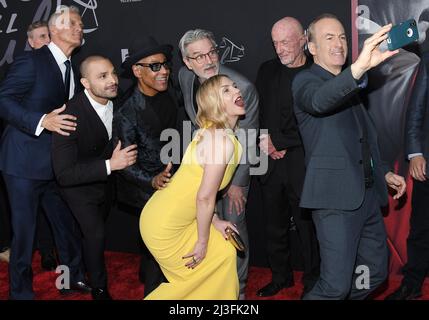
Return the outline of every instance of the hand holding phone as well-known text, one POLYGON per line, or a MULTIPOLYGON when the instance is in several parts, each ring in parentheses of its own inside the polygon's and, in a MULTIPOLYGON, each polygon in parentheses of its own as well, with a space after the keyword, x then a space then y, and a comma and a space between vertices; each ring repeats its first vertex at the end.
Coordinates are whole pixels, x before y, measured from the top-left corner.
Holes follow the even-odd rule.
POLYGON ((389 50, 392 51, 403 47, 409 44, 418 40, 419 38, 419 34, 416 21, 414 19, 410 19, 399 24, 392 27, 388 33, 387 44, 389 50))

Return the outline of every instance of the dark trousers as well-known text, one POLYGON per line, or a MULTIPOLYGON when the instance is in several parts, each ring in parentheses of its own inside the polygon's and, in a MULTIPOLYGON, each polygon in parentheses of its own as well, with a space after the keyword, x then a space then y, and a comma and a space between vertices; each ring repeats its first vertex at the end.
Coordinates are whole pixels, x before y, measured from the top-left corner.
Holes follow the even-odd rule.
MULTIPOLYGON (((144 282, 144 298, 148 295, 162 283, 164 282, 168 282, 155 259, 150 252, 140 237, 140 241, 139 245, 141 254, 141 258, 139 270, 139 276, 140 280, 144 282)), ((118 202, 118 209, 136 217, 136 227, 139 228, 139 219, 142 209, 143 208, 137 208, 121 202, 118 202)))
POLYGON ((162 272, 159 265, 154 258, 145 245, 143 241, 141 241, 141 255, 142 253, 140 268, 140 277, 144 282, 144 297, 148 296, 151 292, 157 288, 160 284, 164 282, 168 282, 162 272))
MULTIPOLYGON (((249 263, 250 246, 249 245, 249 236, 247 228, 246 217, 245 211, 238 214, 234 206, 232 206, 232 213, 229 213, 230 202, 230 198, 226 195, 225 197, 221 196, 221 199, 218 200, 216 204, 218 214, 221 219, 226 220, 236 225, 244 244, 245 248, 244 252, 237 252, 237 270, 239 281, 240 291, 240 295, 245 294, 247 284, 249 263)), ((249 185, 242 187, 244 195, 247 199, 249 191, 249 185)))
POLYGON ((313 288, 303 299, 308 300, 339 300, 348 298, 353 299, 364 299, 386 279, 388 274, 388 250, 386 240, 387 239, 384 222, 380 209, 375 188, 366 189, 363 204, 357 210, 347 211, 330 209, 313 211, 313 219, 316 229, 320 247, 321 263, 320 278, 313 288), (369 289, 358 287, 362 282, 357 278, 363 275, 364 268, 368 268, 369 289))
POLYGON ((10 212, 10 208, 5 185, 1 173, 0 175, 0 252, 1 252, 10 247, 11 243, 11 231, 10 212))
POLYGON ((34 299, 34 293, 32 287, 32 271, 31 264, 32 260, 34 236, 36 227, 36 222, 39 205, 42 206, 52 227, 59 256, 60 263, 69 267, 71 282, 82 281, 84 277, 81 261, 81 243, 77 233, 76 225, 68 207, 60 196, 58 188, 54 181, 48 181, 32 180, 3 174, 7 189, 12 213, 11 218, 13 234, 11 245, 11 253, 9 267, 10 299, 34 299))
POLYGON ((38 214, 37 223, 36 234, 36 238, 37 248, 42 256, 52 253, 55 249, 55 247, 52 230, 48 220, 45 213, 41 209, 38 214))
POLYGON ((305 173, 303 149, 299 147, 289 149, 284 158, 278 160, 275 167, 266 180, 261 186, 263 202, 264 214, 266 218, 266 228, 267 250, 268 259, 272 273, 272 281, 278 283, 283 283, 293 279, 293 271, 291 265, 291 250, 289 242, 289 233, 292 216, 296 226, 304 264, 304 270, 303 283, 306 287, 311 288, 317 280, 319 276, 320 261, 317 240, 313 223, 309 212, 299 207, 300 196, 305 173))
POLYGON ((107 273, 104 256, 105 244, 105 222, 110 208, 110 204, 103 203, 99 204, 88 201, 83 201, 79 203, 68 201, 68 203, 80 227, 82 233, 83 255, 86 269, 91 287, 96 288, 107 288, 107 273))
POLYGON ((429 180, 422 182, 414 180, 412 198, 412 210, 410 220, 410 229, 407 241, 407 251, 408 259, 403 271, 404 275, 403 283, 409 287, 418 290, 420 290, 425 278, 425 277, 429 270, 429 195, 429 180))

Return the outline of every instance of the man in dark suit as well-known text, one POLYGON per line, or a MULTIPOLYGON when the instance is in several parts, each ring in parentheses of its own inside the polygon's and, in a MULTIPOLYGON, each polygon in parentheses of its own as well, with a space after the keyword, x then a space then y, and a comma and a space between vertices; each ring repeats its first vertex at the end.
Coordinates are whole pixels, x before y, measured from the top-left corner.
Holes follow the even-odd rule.
MULTIPOLYGON (((41 259, 41 265, 42 269, 50 271, 56 269, 57 265, 55 250, 55 246, 51 227, 50 227, 46 217, 41 209, 38 215, 36 232, 37 246, 41 259)), ((44 46, 49 44, 50 40, 48 25, 47 21, 34 21, 27 29, 27 41, 32 49, 39 49, 44 46)))
POLYGON ((207 30, 199 29, 186 31, 178 44, 185 64, 179 71, 179 81, 184 100, 185 110, 195 130, 197 125, 195 120, 198 108, 196 101, 196 93, 201 83, 213 76, 219 74, 225 74, 233 80, 242 93, 245 105, 246 115, 239 119, 236 134, 239 141, 246 149, 241 163, 238 167, 229 186, 225 190, 221 200, 217 202, 218 213, 221 218, 232 222, 236 224, 245 245, 245 251, 237 254, 237 268, 240 284, 240 299, 244 299, 248 273, 249 253, 249 245, 247 228, 245 216, 245 209, 250 183, 250 163, 256 164, 251 158, 256 155, 256 131, 259 126, 258 109, 259 98, 256 89, 250 81, 238 72, 220 64, 219 54, 213 33, 207 30))
POLYGON ((303 282, 304 286, 304 292, 308 292, 317 280, 319 275, 319 262, 318 245, 310 213, 298 207, 305 173, 304 151, 293 111, 292 87, 292 81, 296 74, 309 67, 310 63, 304 52, 304 46, 306 41, 303 29, 299 21, 291 17, 285 17, 274 24, 271 33, 274 47, 278 57, 263 63, 259 70, 256 83, 260 99, 259 106, 260 127, 268 130, 268 134, 260 137, 260 149, 269 156, 267 173, 259 177, 261 185, 263 203, 266 220, 267 253, 272 275, 272 281, 257 291, 257 296, 272 296, 283 288, 293 287, 294 283, 293 271, 291 264, 291 253, 289 242, 291 217, 296 226, 304 268, 303 282))
POLYGON ((111 206, 112 194, 112 187, 110 176, 113 171, 121 170, 135 163, 137 156, 136 145, 132 145, 122 149, 120 140, 113 151, 112 136, 113 103, 109 100, 116 97, 118 86, 118 78, 112 64, 108 59, 101 56, 90 56, 83 61, 80 68, 81 76, 81 82, 85 90, 77 95, 67 103, 67 112, 77 118, 77 129, 68 136, 54 134, 52 144, 52 158, 54 171, 63 195, 79 224, 83 235, 83 249, 85 263, 92 289, 92 296, 94 300, 111 300, 107 285, 107 275, 104 258, 104 250, 105 240, 104 223, 111 206))
POLYGON ((412 204, 412 210, 410 220, 410 228, 407 243, 407 253, 408 259, 403 271, 404 277, 400 287, 387 297, 386 300, 408 300, 417 298, 422 295, 421 289, 425 278, 429 270, 429 216, 428 212, 429 192, 429 181, 427 178, 427 158, 429 154, 429 106, 428 92, 429 84, 429 53, 425 52, 422 56, 409 107, 407 111, 407 115, 405 135, 405 149, 407 157, 410 162, 409 169, 409 173, 413 177, 412 204))
MULTIPOLYGON (((139 36, 129 49, 129 55, 122 65, 125 71, 125 75, 133 77, 135 81, 131 94, 114 116, 114 138, 121 140, 124 145, 137 144, 138 160, 135 165, 129 167, 117 174, 117 195, 119 203, 127 206, 126 211, 139 216, 146 202, 156 190, 164 188, 168 183, 172 164, 163 165, 161 151, 164 143, 160 138, 162 131, 176 128, 177 112, 177 102, 173 91, 169 84, 169 80, 171 69, 171 55, 172 47, 168 45, 161 45, 151 36, 139 36)), ((145 286, 145 297, 165 280, 160 268, 142 241, 142 257, 140 274, 145 286)))
POLYGON ((405 179, 389 171, 380 157, 375 128, 364 106, 359 99, 358 92, 366 86, 366 72, 397 52, 381 52, 378 45, 387 38, 391 25, 386 26, 366 40, 360 55, 352 65, 342 71, 347 55, 347 41, 343 26, 334 15, 325 14, 313 20, 308 29, 308 48, 314 59, 314 64, 296 76, 293 82, 294 107, 305 150, 306 172, 300 203, 301 207, 313 209, 313 217, 320 246, 321 264, 321 272, 319 280, 310 292, 305 295, 303 299, 363 299, 387 278, 388 254, 384 222, 379 207, 387 204, 388 197, 386 184, 396 190, 395 200, 403 195, 406 187, 405 179))
MULTIPOLYGON (((10 219, 10 211, 6 189, 6 188, 0 171, 0 260, 9 263, 10 255, 11 230, 10 219)), ((0 118, 0 136, 3 132, 3 122, 0 118)))
POLYGON ((72 288, 89 292, 89 287, 83 282, 84 276, 81 267, 81 244, 73 227, 75 222, 68 208, 59 195, 53 174, 51 163, 51 131, 66 135, 75 130, 75 117, 67 114, 59 114, 66 109, 62 104, 75 94, 76 83, 70 61, 71 52, 81 44, 83 24, 76 8, 62 6, 49 18, 49 25, 52 41, 49 45, 16 58, 0 87, 0 116, 7 121, 7 126, 3 134, 0 146, 0 165, 8 192, 12 215, 12 226, 13 234, 9 270, 11 299, 33 299, 31 260, 37 212, 40 203, 46 213, 53 230, 60 261, 64 265, 69 266, 72 288))

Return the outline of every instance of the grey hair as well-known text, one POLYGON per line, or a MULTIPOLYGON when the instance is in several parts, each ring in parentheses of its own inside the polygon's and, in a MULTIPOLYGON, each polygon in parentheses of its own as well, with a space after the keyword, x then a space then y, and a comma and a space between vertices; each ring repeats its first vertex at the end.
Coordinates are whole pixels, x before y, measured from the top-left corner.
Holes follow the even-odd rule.
POLYGON ((315 24, 321 20, 326 19, 331 19, 336 20, 341 23, 341 22, 338 18, 338 17, 333 14, 327 13, 323 13, 314 19, 310 24, 307 30, 307 41, 309 42, 313 42, 314 40, 315 28, 315 24))
POLYGON ((187 55, 186 49, 188 45, 196 41, 203 39, 209 39, 213 45, 213 46, 217 46, 213 33, 211 31, 200 29, 195 29, 193 30, 188 30, 182 37, 179 42, 179 48, 183 57, 186 57, 187 55))
POLYGON ((49 27, 50 27, 56 24, 58 17, 59 17, 65 13, 74 13, 79 14, 79 9, 75 6, 71 6, 61 5, 57 7, 55 11, 50 17, 48 21, 48 23, 49 27))

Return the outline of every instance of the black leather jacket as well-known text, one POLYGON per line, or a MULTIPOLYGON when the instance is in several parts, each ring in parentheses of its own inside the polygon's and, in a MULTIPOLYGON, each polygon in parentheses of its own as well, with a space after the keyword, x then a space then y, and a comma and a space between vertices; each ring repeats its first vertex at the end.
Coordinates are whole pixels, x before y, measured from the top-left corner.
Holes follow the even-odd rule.
MULTIPOLYGON (((151 186, 152 179, 165 168, 165 164, 161 163, 160 156, 160 152, 165 142, 160 141, 160 133, 153 127, 153 121, 157 116, 151 109, 147 107, 145 96, 136 88, 133 92, 115 114, 113 121, 113 130, 114 146, 119 139, 122 144, 122 148, 133 144, 137 144, 138 156, 136 164, 125 169, 117 172, 116 179, 117 201, 133 207, 142 208, 155 190, 151 186)), ((170 95, 177 109, 177 102, 171 93, 170 95)))

